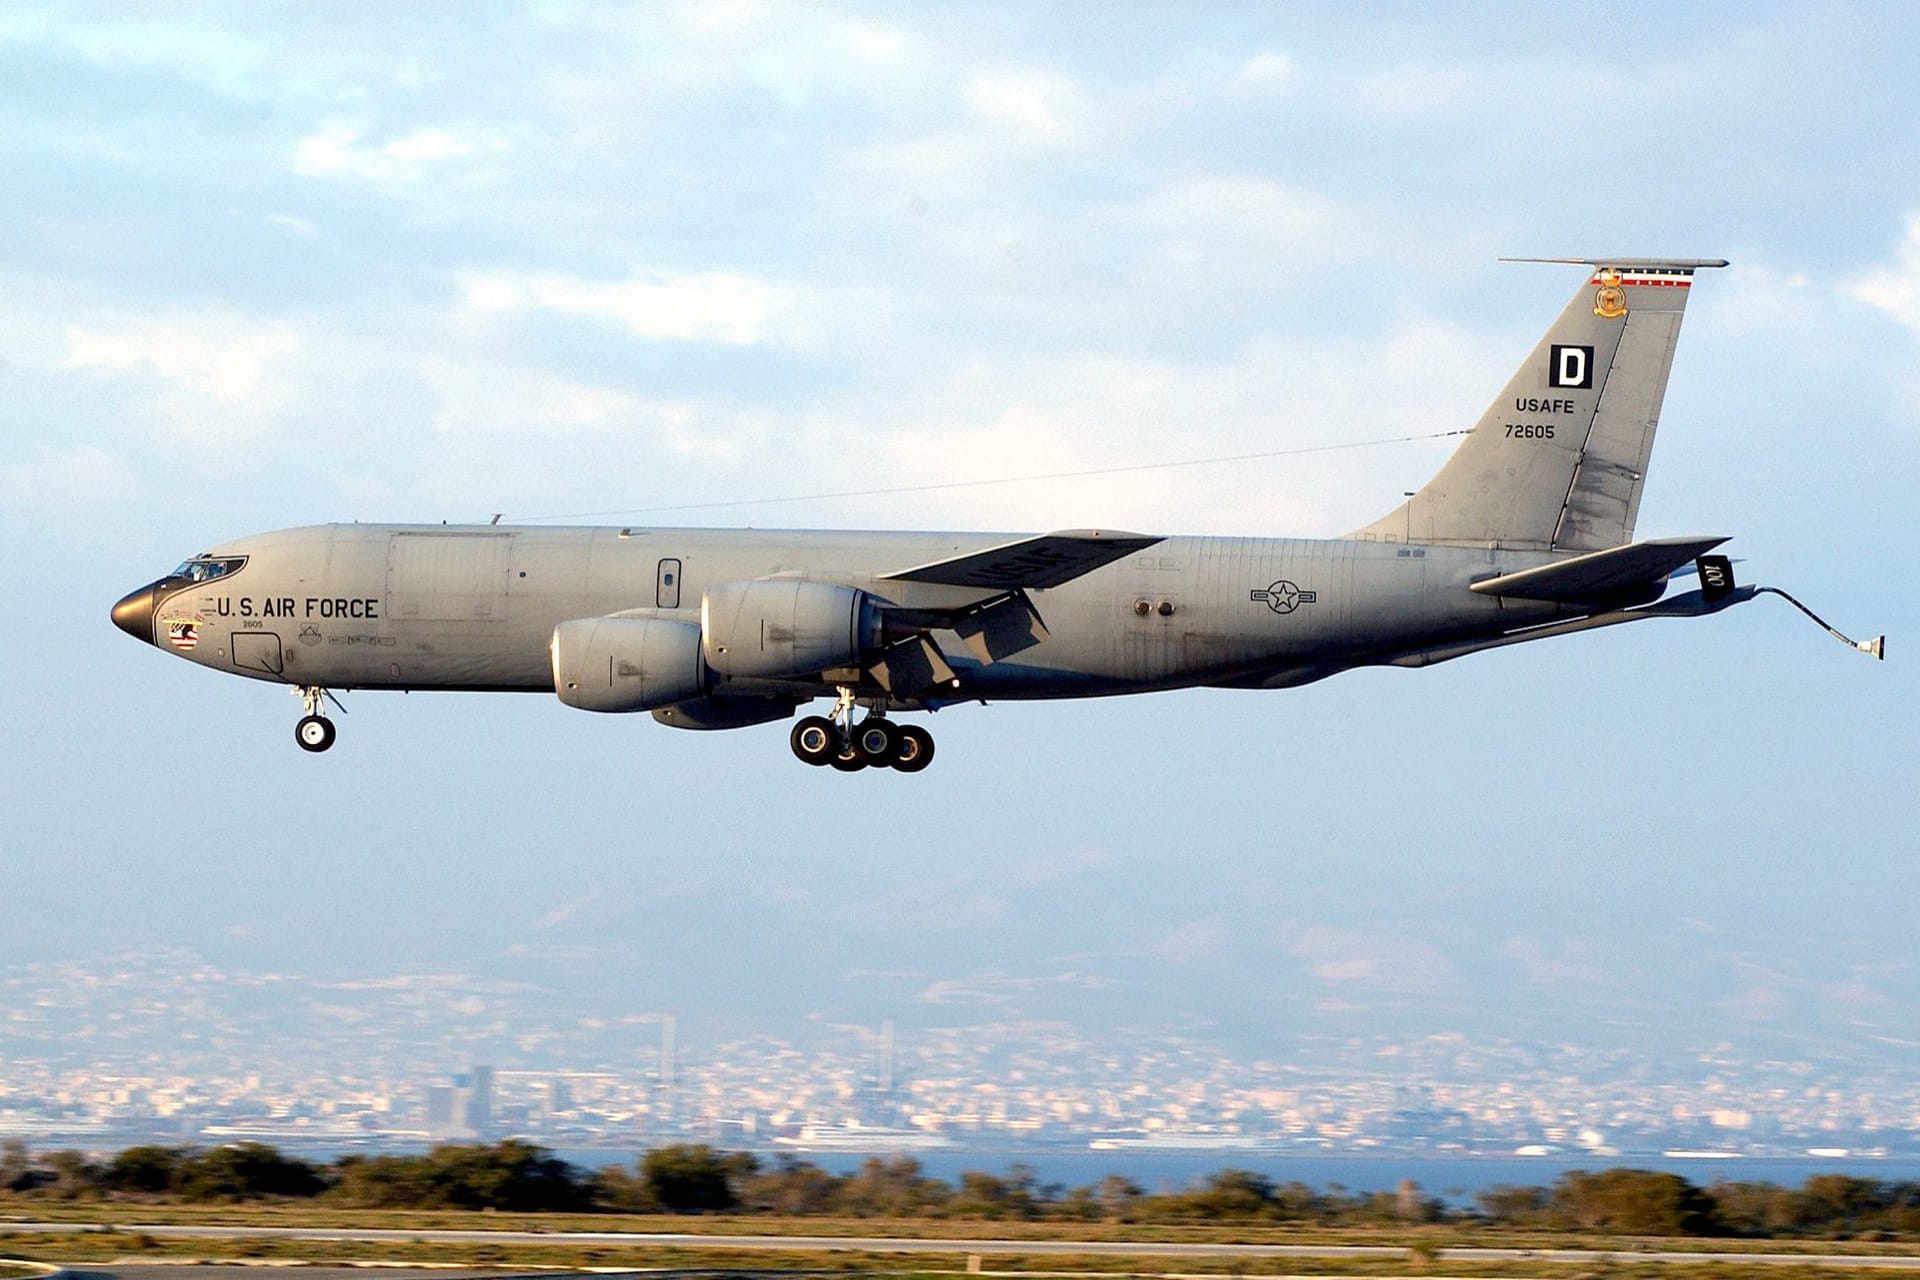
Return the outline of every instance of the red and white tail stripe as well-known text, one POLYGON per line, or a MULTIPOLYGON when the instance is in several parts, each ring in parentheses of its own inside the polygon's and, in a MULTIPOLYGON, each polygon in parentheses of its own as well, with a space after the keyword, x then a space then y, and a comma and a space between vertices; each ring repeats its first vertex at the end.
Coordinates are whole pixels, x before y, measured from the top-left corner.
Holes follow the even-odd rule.
POLYGON ((1692 271, 1680 271, 1668 272, 1645 270, 1625 270, 1614 272, 1602 270, 1595 273, 1589 283, 1595 285, 1615 284, 1622 287, 1690 287, 1692 271))

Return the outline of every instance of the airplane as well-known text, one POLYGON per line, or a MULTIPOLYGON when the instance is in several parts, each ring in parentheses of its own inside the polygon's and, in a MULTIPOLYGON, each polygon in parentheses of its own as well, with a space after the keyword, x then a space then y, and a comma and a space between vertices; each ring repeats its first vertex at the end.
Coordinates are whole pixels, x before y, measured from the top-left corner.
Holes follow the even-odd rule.
POLYGON ((266 533, 215 546, 115 603, 111 620, 132 637, 212 670, 291 686, 305 705, 294 736, 309 753, 329 750, 337 734, 325 712, 337 689, 541 691, 586 712, 647 713, 669 727, 717 731, 788 720, 814 699, 833 698, 831 713, 801 716, 788 737, 793 754, 808 765, 921 772, 935 755, 931 734, 894 716, 978 701, 1106 696, 1193 687, 1284 690, 1367 665, 1418 668, 1493 649, 1654 618, 1704 617, 1767 592, 1780 595, 1844 642, 1884 659, 1884 637, 1852 642, 1780 589, 1737 584, 1720 535, 1634 539, 1636 518, 1680 325, 1695 273, 1725 260, 1615 257, 1531 259, 1586 267, 1577 291, 1435 477, 1390 512, 1339 539, 1179 537, 1090 528, 1031 534, 338 523, 266 533), (1692 576, 1698 585, 1669 597, 1670 582, 1692 576))

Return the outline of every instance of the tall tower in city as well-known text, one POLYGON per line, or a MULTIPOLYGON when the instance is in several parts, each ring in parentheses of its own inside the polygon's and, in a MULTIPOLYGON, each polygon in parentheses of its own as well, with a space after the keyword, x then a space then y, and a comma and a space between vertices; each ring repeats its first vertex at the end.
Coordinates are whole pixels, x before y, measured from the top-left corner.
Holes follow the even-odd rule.
POLYGON ((487 1065, 475 1065, 468 1072, 454 1075, 450 1084, 430 1085, 426 1092, 427 1129, 431 1137, 438 1140, 466 1140, 487 1138, 493 1129, 491 1099, 492 1068, 487 1065))
POLYGON ((486 1138, 493 1128, 491 1098, 492 1069, 490 1065, 474 1065, 469 1074, 470 1081, 465 1101, 465 1126, 473 1137, 486 1138))

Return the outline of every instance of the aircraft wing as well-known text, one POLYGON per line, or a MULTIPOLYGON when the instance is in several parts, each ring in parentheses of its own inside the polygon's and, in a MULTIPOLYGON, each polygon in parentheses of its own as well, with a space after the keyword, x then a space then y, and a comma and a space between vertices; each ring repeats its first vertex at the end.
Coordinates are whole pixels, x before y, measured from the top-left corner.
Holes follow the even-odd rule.
POLYGON ((914 567, 879 575, 881 579, 1000 590, 1049 588, 1059 586, 1116 560, 1165 540, 1161 537, 1108 530, 1071 530, 1042 534, 914 567))
POLYGON ((1645 541, 1611 548, 1473 583, 1470 589, 1479 594, 1566 603, 1584 603, 1618 592, 1659 582, 1683 566, 1728 540, 1724 537, 1681 537, 1645 541))

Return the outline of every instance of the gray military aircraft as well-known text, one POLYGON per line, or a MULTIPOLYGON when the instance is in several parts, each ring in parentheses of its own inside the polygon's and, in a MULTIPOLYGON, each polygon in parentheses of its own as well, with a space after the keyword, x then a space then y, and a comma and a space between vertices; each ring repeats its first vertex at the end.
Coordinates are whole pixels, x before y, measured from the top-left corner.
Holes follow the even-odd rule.
MULTIPOLYGON (((789 736, 794 755, 809 764, 919 772, 933 759, 932 737, 890 716, 975 701, 1116 695, 1187 687, 1290 688, 1360 666, 1420 667, 1503 646, 1654 618, 1704 616, 1752 598, 1770 588, 1736 585, 1720 536, 1632 538, 1656 426, 1693 274, 1721 259, 1547 259, 1592 268, 1574 296, 1434 479, 1384 517, 1332 540, 1157 536, 1091 528, 1031 535, 624 528, 336 524, 266 533, 217 546, 118 601, 111 618, 127 634, 211 669, 292 686, 305 702, 295 739, 306 751, 327 751, 336 731, 324 713, 333 689, 544 691, 588 712, 644 712, 673 728, 726 729, 786 720, 814 698, 836 698, 832 714, 801 717, 789 736), (1698 585, 1668 597, 1669 582, 1686 572, 1698 585)), ((1883 637, 1858 643, 1839 639, 1883 658, 1883 637)))

